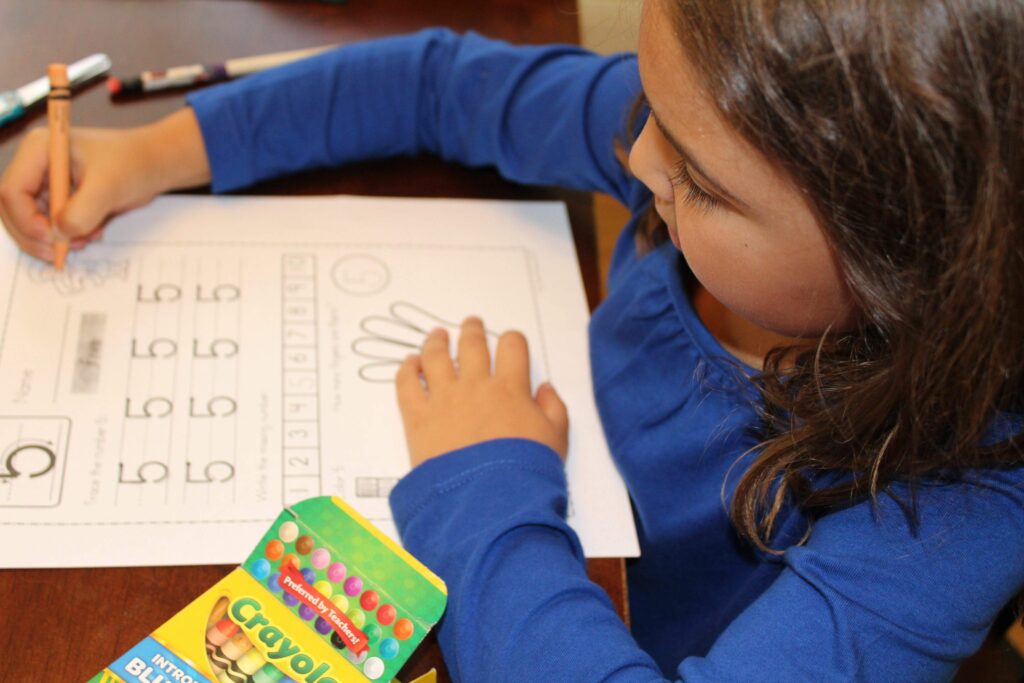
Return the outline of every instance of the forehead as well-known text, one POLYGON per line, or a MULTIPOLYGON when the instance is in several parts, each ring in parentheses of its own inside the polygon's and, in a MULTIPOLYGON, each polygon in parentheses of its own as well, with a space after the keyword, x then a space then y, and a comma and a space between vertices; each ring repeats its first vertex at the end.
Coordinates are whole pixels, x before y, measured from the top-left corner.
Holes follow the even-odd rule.
POLYGON ((728 127, 711 98, 703 91, 697 74, 682 47, 685 41, 678 32, 670 3, 660 0, 645 1, 641 16, 638 58, 641 80, 645 94, 658 123, 673 138, 677 140, 691 153, 698 165, 724 182, 731 174, 727 171, 750 156, 750 150, 740 137, 728 127))
POLYGON ((807 207, 805 199, 779 167, 773 163, 729 125, 705 90, 697 67, 683 48, 687 41, 679 32, 671 3, 664 0, 647 0, 642 10, 638 62, 644 92, 661 125, 676 139, 690 150, 701 165, 751 208, 752 217, 766 222, 783 219, 793 210, 807 207))
POLYGON ((680 139, 689 137, 694 133, 704 136, 711 135, 725 142, 730 137, 737 137, 727 126, 711 100, 706 94, 690 60, 683 50, 684 38, 679 34, 670 5, 662 0, 648 0, 644 5, 641 17, 640 39, 638 51, 638 62, 641 79, 647 98, 662 124, 680 139), (682 122, 685 126, 673 125, 682 122))

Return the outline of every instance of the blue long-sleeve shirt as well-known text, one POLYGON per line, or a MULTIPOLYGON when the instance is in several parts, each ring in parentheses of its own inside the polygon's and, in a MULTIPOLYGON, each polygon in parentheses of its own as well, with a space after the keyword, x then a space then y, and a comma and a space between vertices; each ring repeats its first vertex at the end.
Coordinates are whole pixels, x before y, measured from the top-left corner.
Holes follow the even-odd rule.
MULTIPOLYGON (((1021 469, 980 473, 970 484, 924 486, 918 491, 919 523, 915 531, 891 497, 838 509, 816 520, 808 541, 775 559, 753 552, 735 534, 725 513, 744 464, 729 469, 755 442, 751 386, 738 383, 724 351, 697 317, 687 296, 685 263, 669 242, 641 256, 634 247, 635 217, 619 238, 612 264, 608 299, 595 311, 590 328, 592 372, 596 398, 610 448, 628 487, 637 515, 643 555, 628 566, 632 632, 619 620, 603 591, 588 580, 578 539, 565 522, 566 487, 562 465, 553 451, 531 441, 508 439, 479 444, 424 463, 402 480, 390 499, 406 547, 446 580, 451 598, 438 635, 453 678, 464 681, 642 681, 945 680, 954 674, 958 661, 978 648, 997 612, 1024 584, 1024 477, 1021 469)), ((471 166, 493 166, 512 181, 605 191, 639 213, 651 196, 619 163, 612 145, 640 88, 633 56, 600 57, 569 46, 518 48, 472 35, 435 31, 355 45, 191 96, 211 164, 215 191, 225 191, 283 173, 386 156, 428 153, 471 166)), ((793 509, 783 512, 780 547, 806 530, 803 517, 793 509)))

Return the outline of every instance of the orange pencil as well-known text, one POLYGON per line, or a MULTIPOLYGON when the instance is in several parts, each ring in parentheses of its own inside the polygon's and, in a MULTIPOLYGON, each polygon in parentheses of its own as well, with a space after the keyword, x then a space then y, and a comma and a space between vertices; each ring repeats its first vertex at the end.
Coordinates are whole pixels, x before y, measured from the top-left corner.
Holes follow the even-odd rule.
POLYGON ((57 228, 57 217, 67 203, 70 192, 70 86, 66 64, 51 64, 48 68, 50 87, 48 100, 49 148, 49 199, 51 232, 55 249, 54 266, 59 271, 63 270, 69 247, 68 240, 57 228))

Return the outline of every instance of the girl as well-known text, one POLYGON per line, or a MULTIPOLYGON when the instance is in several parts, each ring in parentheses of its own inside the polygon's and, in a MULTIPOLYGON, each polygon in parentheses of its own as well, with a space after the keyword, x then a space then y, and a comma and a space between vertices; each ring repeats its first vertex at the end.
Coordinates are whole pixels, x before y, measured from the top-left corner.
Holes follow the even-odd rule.
MULTIPOLYGON (((554 389, 529 387, 525 342, 517 333, 501 337, 492 371, 479 319, 464 322, 453 362, 440 330, 401 369, 396 383, 414 470, 394 489, 391 504, 407 547, 447 581, 451 599, 439 635, 453 677, 464 681, 946 680, 979 645, 997 612, 1024 584, 1024 481, 1019 434, 1024 363, 1023 187, 1024 7, 987 0, 843 1, 647 0, 638 57, 601 58, 569 47, 522 48, 437 30, 348 48, 189 97, 191 108, 145 128, 122 132, 76 131, 73 144, 78 187, 60 224, 80 245, 99 234, 104 219, 168 189, 209 182, 220 192, 301 168, 428 151, 471 165, 495 165, 511 180, 595 189, 617 196, 637 214, 617 243, 607 299, 590 325, 593 379, 606 434, 635 504, 644 555, 629 566, 631 633, 585 574, 579 543, 564 521, 567 417, 554 389), (646 98, 635 113, 642 126, 624 169, 613 144, 641 87, 646 98)), ((0 184, 4 224, 23 249, 45 260, 53 255, 36 201, 45 171, 45 132, 28 137, 0 184)))

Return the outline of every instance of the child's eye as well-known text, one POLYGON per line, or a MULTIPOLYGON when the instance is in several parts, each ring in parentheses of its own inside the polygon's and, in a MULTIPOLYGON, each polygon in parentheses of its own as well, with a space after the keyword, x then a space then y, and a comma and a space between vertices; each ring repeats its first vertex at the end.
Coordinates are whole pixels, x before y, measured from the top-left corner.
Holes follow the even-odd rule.
POLYGON ((712 211, 720 206, 720 201, 700 188, 692 179, 685 160, 680 160, 675 166, 671 179, 673 186, 681 188, 684 193, 683 199, 687 203, 705 212, 712 211))

